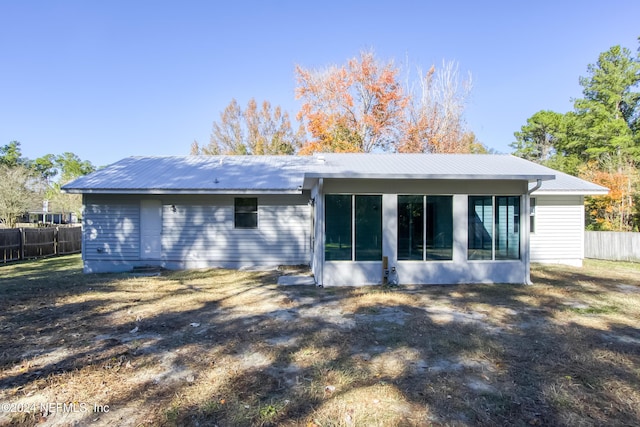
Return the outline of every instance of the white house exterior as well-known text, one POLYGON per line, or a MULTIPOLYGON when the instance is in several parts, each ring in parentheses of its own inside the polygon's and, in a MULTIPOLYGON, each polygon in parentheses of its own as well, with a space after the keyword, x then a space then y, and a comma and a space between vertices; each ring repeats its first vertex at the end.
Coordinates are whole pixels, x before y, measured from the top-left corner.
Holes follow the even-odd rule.
POLYGON ((531 212, 530 249, 532 262, 562 264, 577 266, 581 266, 584 258, 584 227, 585 221, 584 196, 608 194, 607 189, 555 170, 556 179, 544 182, 541 188, 531 194, 531 212))
POLYGON ((605 194, 607 189, 512 156, 500 155, 328 154, 306 157, 292 156, 130 157, 64 186, 65 191, 84 194, 83 260, 85 272, 126 271, 138 266, 160 266, 171 269, 215 267, 263 267, 287 264, 310 264, 317 284, 325 286, 379 284, 388 281, 400 284, 503 283, 528 283, 530 261, 580 264, 583 258, 584 194, 605 194))

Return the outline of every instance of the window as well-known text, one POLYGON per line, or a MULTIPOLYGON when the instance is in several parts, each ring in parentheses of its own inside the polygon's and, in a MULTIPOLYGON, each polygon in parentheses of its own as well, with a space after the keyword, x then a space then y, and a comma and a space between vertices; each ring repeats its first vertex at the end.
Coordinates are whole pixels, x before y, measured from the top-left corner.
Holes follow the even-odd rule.
POLYGON ((469 196, 468 207, 468 259, 473 260, 477 260, 492 259, 493 216, 492 201, 492 196, 469 196))
POLYGON ((374 195, 357 195, 355 198, 355 239, 356 243, 355 252, 355 261, 376 261, 382 259, 382 197, 374 195))
POLYGON ((325 260, 330 261, 342 260, 371 261, 378 261, 382 259, 382 197, 378 195, 325 195, 325 260))
POLYGON ((452 196, 428 196, 398 195, 398 260, 452 260, 453 233, 452 196))
POLYGON ((495 219, 495 259, 499 260, 512 259, 520 259, 519 231, 520 211, 520 197, 516 196, 508 196, 506 197, 495 197, 495 203, 497 211, 495 219))
POLYGON ((325 195, 325 260, 329 261, 334 260, 352 260, 352 224, 351 220, 352 212, 352 196, 348 195, 325 195))
POLYGON ((535 224, 536 204, 536 199, 534 198, 530 198, 530 211, 529 215, 530 223, 530 233, 535 233, 535 224))
POLYGON ((404 196, 398 195, 398 238, 397 247, 399 260, 424 260, 424 196, 404 196))
POLYGON ((234 228, 249 229, 258 228, 258 205, 257 198, 234 198, 234 228))
POLYGON ((453 223, 452 196, 427 196, 426 201, 427 214, 426 219, 426 260, 451 260, 453 249, 453 223))
POLYGON ((520 196, 469 196, 468 201, 468 260, 493 260, 520 259, 520 236, 519 232, 520 210, 520 196))

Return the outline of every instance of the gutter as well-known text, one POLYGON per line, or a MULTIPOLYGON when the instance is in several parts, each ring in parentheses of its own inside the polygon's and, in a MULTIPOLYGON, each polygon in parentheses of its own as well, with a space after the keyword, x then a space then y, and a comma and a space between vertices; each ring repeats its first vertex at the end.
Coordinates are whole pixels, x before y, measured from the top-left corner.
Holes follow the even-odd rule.
POLYGON ((527 191, 527 195, 531 195, 534 191, 538 190, 542 185, 542 179, 538 178, 535 186, 531 189, 527 191))

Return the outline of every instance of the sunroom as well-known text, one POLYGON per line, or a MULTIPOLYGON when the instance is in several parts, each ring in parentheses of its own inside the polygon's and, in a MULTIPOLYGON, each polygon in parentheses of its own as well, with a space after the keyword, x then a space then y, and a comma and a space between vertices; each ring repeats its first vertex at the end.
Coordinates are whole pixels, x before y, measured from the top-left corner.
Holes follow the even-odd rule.
MULTIPOLYGON (((325 286, 383 284, 440 284, 463 283, 529 283, 528 229, 529 225, 529 194, 541 180, 552 179, 553 175, 534 173, 501 173, 499 168, 489 167, 487 171, 454 174, 449 171, 412 171, 410 166, 402 162, 415 158, 391 157, 382 172, 359 170, 351 167, 340 177, 339 157, 328 156, 326 162, 337 166, 330 172, 319 178, 312 190, 315 220, 313 268, 317 283, 325 286)), ((516 158, 506 157, 502 170, 510 170, 509 163, 516 158)), ((457 161, 466 159, 456 156, 457 161)))

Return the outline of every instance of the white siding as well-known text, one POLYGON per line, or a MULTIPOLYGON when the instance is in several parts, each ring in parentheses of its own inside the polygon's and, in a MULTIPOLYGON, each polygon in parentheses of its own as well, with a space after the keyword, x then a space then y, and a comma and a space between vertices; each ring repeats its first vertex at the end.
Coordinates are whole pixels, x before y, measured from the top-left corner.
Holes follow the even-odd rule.
POLYGON ((531 262, 556 263, 575 265, 581 265, 584 254, 584 209, 582 196, 564 195, 541 195, 536 197, 534 193, 531 197, 536 199, 535 225, 535 232, 530 235, 531 262))
POLYGON ((267 196, 259 196, 258 201, 258 229, 235 229, 233 205, 216 206, 212 205, 190 205, 176 206, 176 212, 173 212, 171 205, 164 205, 163 214, 162 247, 163 259, 168 262, 177 263, 183 262, 189 265, 240 265, 308 264, 310 260, 310 225, 309 206, 305 203, 286 206, 284 199, 278 204, 267 196))
POLYGON ((84 249, 85 272, 126 271, 135 266, 156 265, 172 268, 272 266, 282 264, 309 264, 311 255, 310 246, 311 223, 310 216, 309 195, 306 191, 303 195, 242 195, 242 197, 258 197, 258 229, 234 229, 234 195, 214 196, 121 196, 85 195, 84 249), (140 250, 140 200, 159 199, 162 205, 161 254, 158 260, 141 259, 140 250))
POLYGON ((83 257, 85 261, 91 260, 128 261, 138 259, 140 254, 139 203, 137 199, 85 195, 84 202, 83 235, 83 257))

